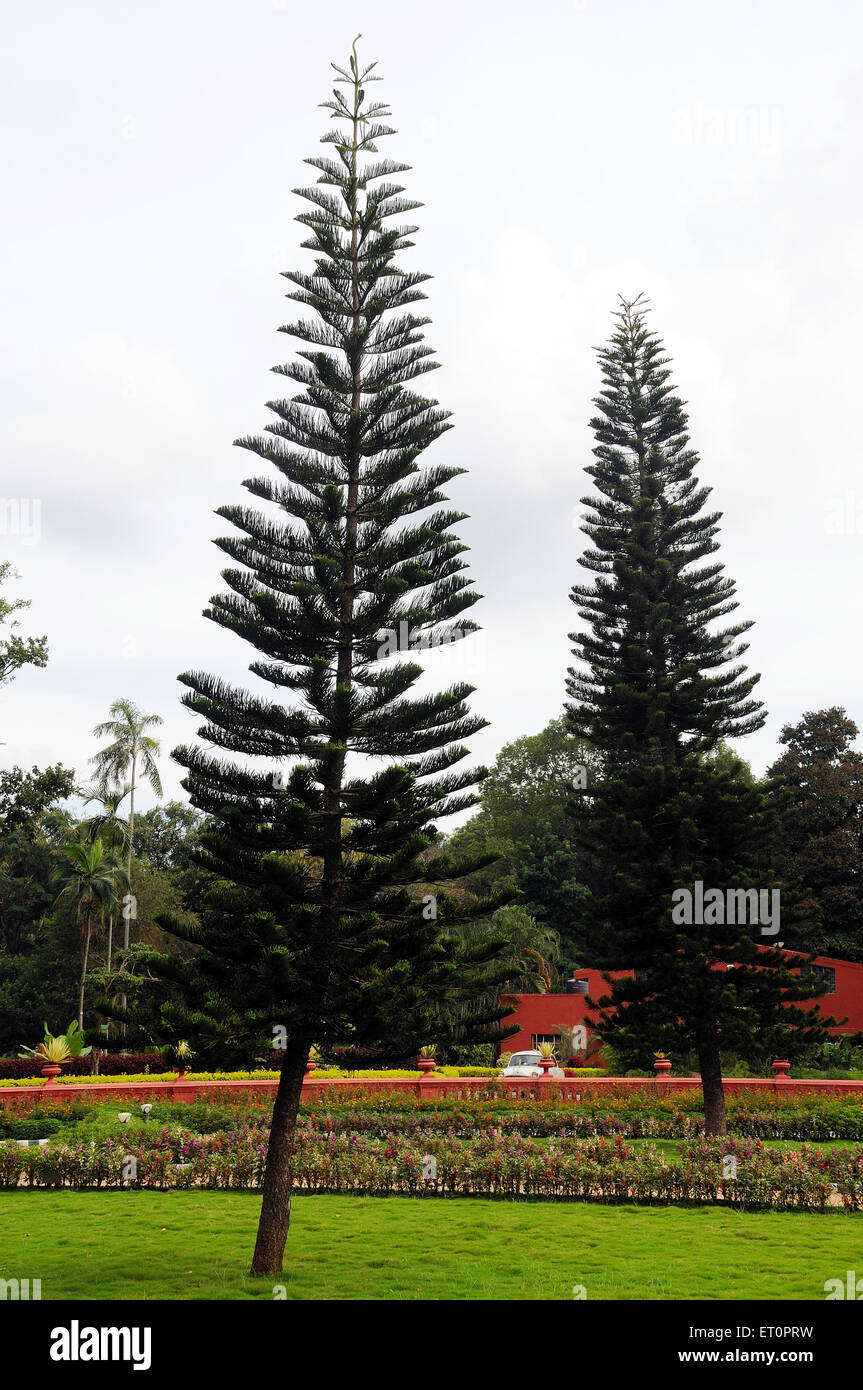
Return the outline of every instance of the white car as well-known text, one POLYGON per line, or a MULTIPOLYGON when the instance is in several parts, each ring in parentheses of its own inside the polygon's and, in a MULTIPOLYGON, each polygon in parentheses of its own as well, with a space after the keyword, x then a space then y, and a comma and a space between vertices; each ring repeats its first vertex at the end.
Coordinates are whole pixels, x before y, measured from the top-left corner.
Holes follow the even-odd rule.
MULTIPOLYGON (((501 1078, 532 1078, 539 1077, 545 1074, 545 1070, 539 1065, 541 1056, 540 1051, 521 1051, 512 1054, 507 1065, 500 1073, 501 1078)), ((564 1078, 564 1071, 556 1065, 546 1071, 550 1077, 564 1078)))

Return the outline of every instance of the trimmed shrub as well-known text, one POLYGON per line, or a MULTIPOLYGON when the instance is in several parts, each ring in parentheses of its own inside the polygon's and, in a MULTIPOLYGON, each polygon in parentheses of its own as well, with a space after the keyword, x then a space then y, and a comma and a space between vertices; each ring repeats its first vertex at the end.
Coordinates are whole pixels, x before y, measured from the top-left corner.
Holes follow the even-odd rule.
MULTIPOLYGON (((634 1149, 622 1139, 537 1143, 534 1139, 491 1136, 469 1139, 423 1132, 409 1138, 391 1135, 384 1138, 307 1131, 298 1134, 294 1157, 294 1190, 355 1195, 480 1196, 510 1199, 542 1198, 655 1203, 695 1201, 743 1209, 804 1210, 822 1213, 836 1203, 849 1212, 863 1210, 863 1147, 845 1156, 804 1146, 791 1152, 769 1150, 756 1141, 703 1139, 682 1144, 671 1161, 653 1147, 634 1149)), ((0 1186, 189 1189, 260 1189, 263 1180, 268 1138, 267 1129, 246 1127, 238 1131, 205 1137, 165 1129, 105 1139, 95 1143, 32 1149, 0 1142, 0 1186), (135 1158, 135 1180, 128 1178, 128 1158, 135 1158)))
MULTIPOLYGON (((149 1073, 156 1074, 176 1070, 176 1064, 166 1060, 159 1052, 139 1052, 135 1053, 108 1053, 99 1055, 99 1071, 101 1076, 121 1075, 129 1073, 145 1073, 149 1068, 149 1073)), ((44 1063, 38 1059, 24 1058, 0 1058, 0 1082, 24 1078, 41 1077, 41 1069, 44 1063)), ((84 1076, 92 1075, 94 1068, 94 1058, 92 1053, 85 1057, 73 1057, 63 1065, 63 1075, 84 1076)))
POLYGON ((64 1128, 59 1120, 29 1116, 19 1119, 0 1113, 0 1139, 8 1140, 27 1139, 40 1139, 47 1138, 64 1128))

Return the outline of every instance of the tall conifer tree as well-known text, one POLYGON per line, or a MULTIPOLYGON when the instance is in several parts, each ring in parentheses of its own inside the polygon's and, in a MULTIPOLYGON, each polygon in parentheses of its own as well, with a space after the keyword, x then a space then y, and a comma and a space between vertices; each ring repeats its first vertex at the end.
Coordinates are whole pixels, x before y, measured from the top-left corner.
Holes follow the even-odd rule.
POLYGON ((735 922, 720 921, 712 904, 704 922, 679 920, 677 890, 691 891, 695 916, 696 883, 721 891, 776 888, 776 880, 765 882, 764 843, 771 819, 764 792, 732 761, 710 759, 722 738, 743 736, 762 726, 766 715, 751 693, 758 679, 741 664, 749 622, 720 624, 737 607, 733 582, 716 559, 719 513, 704 510, 711 489, 698 485, 683 403, 674 393, 662 343, 647 327, 642 300, 622 303, 611 340, 599 353, 604 389, 596 399, 594 463, 587 469, 599 494, 581 499, 588 511, 583 529, 592 544, 579 561, 595 578, 571 591, 586 629, 570 635, 579 664, 568 672, 570 730, 598 751, 603 770, 581 793, 573 831, 594 868, 591 895, 574 902, 593 963, 610 971, 636 971, 614 982, 599 1004, 604 1038, 623 1047, 693 1050, 699 1055, 708 1131, 722 1134, 726 1126, 719 1050, 790 1048, 823 1035, 823 1027, 809 1014, 785 1003, 811 997, 814 983, 789 972, 770 923, 752 921, 752 900, 734 904, 735 922))
MULTIPOLYGON (((280 1272, 289 1220, 292 1145, 305 1066, 311 1044, 385 1042, 393 1053, 447 1038, 443 1003, 494 980, 496 944, 486 942, 472 953, 440 931, 453 904, 437 886, 479 867, 436 847, 435 820, 472 805, 483 769, 459 770, 467 738, 486 724, 467 710, 472 687, 460 682, 437 694, 409 694, 423 671, 416 660, 393 655, 459 639, 477 628, 464 614, 477 602, 454 528, 464 515, 447 507, 443 488, 463 469, 420 462, 423 452, 449 428, 447 412, 406 384, 437 366, 421 332, 428 320, 411 312, 427 275, 396 266, 415 229, 399 220, 418 206, 393 179, 409 166, 378 157, 378 141, 392 133, 385 105, 367 98, 375 64, 359 69, 355 42, 347 70, 338 66, 333 100, 323 103, 338 125, 322 137, 329 153, 308 159, 319 179, 297 192, 311 207, 300 215, 315 269, 285 273, 305 316, 281 330, 304 345, 290 364, 275 369, 301 387, 292 398, 271 401, 266 435, 236 441, 273 467, 244 484, 272 513, 234 504, 219 511, 237 532, 216 542, 236 565, 222 572, 230 592, 215 597, 205 615, 247 641, 260 653, 249 669, 283 698, 265 698, 199 672, 185 673, 185 704, 206 720, 199 732, 217 752, 189 746, 177 750, 193 805, 209 816, 201 861, 216 876, 198 934, 177 921, 162 923, 200 948, 191 965, 149 952, 148 963, 166 984, 159 998, 163 1027, 230 1042, 249 1053, 271 1044, 274 1027, 286 1032, 285 1054, 274 1108, 253 1274, 280 1272), (221 752, 264 760, 256 766, 219 757, 221 752)), ((499 1008, 473 1019, 474 1037, 500 1037, 499 1008)), ((458 906, 459 918, 484 915, 504 899, 498 896, 458 906)))

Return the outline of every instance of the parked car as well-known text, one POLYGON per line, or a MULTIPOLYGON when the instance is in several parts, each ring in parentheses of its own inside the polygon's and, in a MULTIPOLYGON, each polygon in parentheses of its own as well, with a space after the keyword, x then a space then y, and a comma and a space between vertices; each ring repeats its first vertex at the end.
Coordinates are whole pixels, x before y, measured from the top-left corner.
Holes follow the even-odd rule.
MULTIPOLYGON (((534 1078, 544 1075, 544 1069, 539 1065, 541 1055, 538 1051, 521 1051, 512 1054, 507 1065, 499 1074, 504 1078, 534 1078)), ((564 1078, 564 1072, 559 1066, 548 1069, 548 1075, 557 1078, 564 1078)))

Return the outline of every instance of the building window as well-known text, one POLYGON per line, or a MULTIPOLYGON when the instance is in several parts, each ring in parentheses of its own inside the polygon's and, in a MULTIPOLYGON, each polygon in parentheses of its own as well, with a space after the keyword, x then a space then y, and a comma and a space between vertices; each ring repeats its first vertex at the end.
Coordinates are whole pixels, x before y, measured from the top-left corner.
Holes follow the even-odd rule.
POLYGON ((815 965, 811 968, 819 983, 823 988, 823 994, 836 994, 836 975, 835 968, 815 965))
POLYGON ((539 1050, 540 1046, 547 1043, 553 1045, 556 1049, 561 1041, 560 1035, 556 1033, 550 1034, 532 1034, 532 1050, 539 1050))

